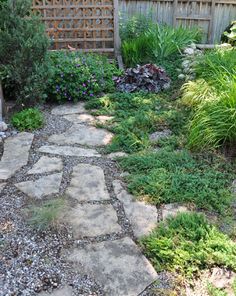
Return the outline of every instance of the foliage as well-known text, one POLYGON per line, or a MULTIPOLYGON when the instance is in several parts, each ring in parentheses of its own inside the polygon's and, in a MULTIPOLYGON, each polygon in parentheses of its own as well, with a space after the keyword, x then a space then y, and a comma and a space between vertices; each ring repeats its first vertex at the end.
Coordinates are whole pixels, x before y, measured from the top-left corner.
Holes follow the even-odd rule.
POLYGON ((211 284, 208 284, 207 288, 209 296, 226 296, 228 295, 227 292, 223 291, 223 290, 216 287, 211 284))
POLYGON ((191 81, 191 80, 185 83, 182 87, 183 94, 182 97, 182 102, 186 105, 193 107, 196 107, 203 103, 205 103, 211 101, 216 100, 217 95, 215 89, 206 82, 206 80, 202 79, 198 79, 195 81, 191 81))
POLYGON ((193 107, 193 116, 189 126, 189 147, 193 149, 200 150, 207 148, 217 148, 226 144, 232 147, 236 141, 236 133, 235 124, 236 116, 235 112, 236 102, 236 49, 226 50, 221 49, 207 53, 198 60, 196 67, 197 80, 195 81, 186 83, 183 87, 183 96, 182 101, 186 104, 193 107))
POLYGON ((160 61, 163 59, 167 58, 180 52, 184 48, 194 42, 199 41, 200 37, 199 29, 193 28, 189 29, 189 28, 180 27, 174 28, 169 26, 163 25, 162 26, 155 24, 150 28, 146 34, 149 40, 148 49, 154 61, 160 61))
POLYGON ((121 50, 125 65, 129 67, 134 67, 138 64, 144 64, 149 61, 150 62, 151 60, 147 58, 148 52, 148 42, 149 42, 148 38, 145 33, 135 39, 133 39, 123 40, 121 50))
MULTIPOLYGON (((160 25, 152 22, 150 17, 145 18, 142 14, 139 18, 135 17, 127 22, 127 29, 128 33, 123 34, 122 51, 125 64, 129 67, 133 67, 139 64, 143 64, 152 62, 163 66, 166 60, 172 59, 177 57, 182 49, 188 45, 199 40, 200 36, 199 30, 195 28, 190 29, 181 27, 175 28, 165 25, 160 25), (142 23, 139 28, 136 28, 136 24, 142 23)), ((125 24, 123 24, 123 28, 125 28, 125 24)))
POLYGON ((27 216, 27 221, 32 227, 40 230, 44 230, 49 228, 54 227, 58 224, 61 214, 65 205, 65 200, 61 198, 57 198, 59 199, 49 200, 44 202, 39 206, 32 205, 26 210, 27 216))
POLYGON ((151 14, 149 14, 146 16, 145 16, 141 14, 137 14, 125 20, 121 18, 120 22, 120 26, 119 30, 120 36, 122 41, 133 39, 135 39, 139 37, 148 30, 148 29, 152 23, 151 14))
POLYGON ((228 31, 227 29, 224 33, 225 38, 226 37, 227 42, 233 45, 234 47, 236 44, 236 21, 233 21, 228 29, 228 31))
POLYGON ((34 108, 30 108, 14 114, 11 119, 11 122, 14 127, 21 131, 30 131, 41 128, 42 127, 44 123, 44 119, 43 115, 38 109, 34 108))
POLYGON ((50 53, 50 57, 52 62, 52 70, 53 74, 48 84, 48 95, 49 99, 59 101, 57 102, 73 101, 77 101, 81 99, 88 99, 101 92, 112 91, 114 88, 113 75, 119 75, 120 71, 116 67, 114 63, 110 63, 106 57, 93 54, 83 54, 78 52, 62 51, 59 51, 50 53))
POLYGON ((49 41, 42 24, 40 20, 37 16, 31 14, 31 0, 21 0, 17 1, 9 0, 1 5, 0 14, 0 79, 2 79, 5 96, 23 102, 25 104, 35 103, 36 101, 44 98, 45 83, 49 75, 49 71, 46 54, 49 45, 49 41))
POLYGON ((189 124, 190 129, 188 142, 189 142, 189 148, 202 150, 205 148, 218 148, 224 145, 228 145, 232 148, 236 142, 236 84, 235 82, 235 88, 232 88, 232 93, 228 94, 223 97, 208 103, 201 105, 197 110, 189 124))
POLYGON ((236 270, 236 244, 227 236, 223 234, 214 226, 209 224, 203 214, 195 213, 180 213, 175 217, 169 217, 166 222, 160 223, 156 229, 149 236, 142 239, 141 244, 144 250, 144 252, 150 259, 157 271, 166 269, 183 275, 190 278, 203 269, 215 266, 222 266, 236 270))
POLYGON ((135 68, 130 68, 125 71, 124 75, 115 79, 118 90, 125 92, 129 92, 146 91, 154 93, 157 93, 165 89, 169 88, 170 84, 170 80, 163 69, 153 64, 147 64, 143 66, 138 66, 135 68))
POLYGON ((141 93, 116 93, 104 96, 98 99, 95 99, 88 102, 87 107, 92 109, 96 108, 99 109, 99 114, 110 114, 115 118, 105 127, 115 133, 112 143, 106 147, 107 152, 113 152, 122 150, 126 152, 132 152, 139 151, 143 149, 150 148, 151 144, 149 140, 149 134, 158 130, 161 130, 167 127, 171 127, 177 133, 181 133, 185 122, 184 118, 186 112, 179 108, 174 109, 173 105, 155 94, 148 94, 140 92, 141 93))
POLYGON ((207 52, 204 55, 200 56, 196 62, 196 74, 197 78, 204 79, 208 84, 221 91, 226 91, 230 86, 232 79, 235 79, 236 73, 236 48, 230 49, 218 49, 207 52))
POLYGON ((164 203, 182 202, 189 203, 194 203, 200 209, 212 210, 222 214, 230 213, 230 204, 232 200, 232 195, 230 189, 231 184, 234 179, 234 166, 226 163, 222 158, 213 155, 208 158, 193 156, 188 152, 184 150, 176 151, 164 148, 154 152, 147 152, 137 153, 120 160, 120 166, 131 174, 127 178, 129 191, 137 196, 141 197, 149 198, 149 200, 157 205, 164 203))

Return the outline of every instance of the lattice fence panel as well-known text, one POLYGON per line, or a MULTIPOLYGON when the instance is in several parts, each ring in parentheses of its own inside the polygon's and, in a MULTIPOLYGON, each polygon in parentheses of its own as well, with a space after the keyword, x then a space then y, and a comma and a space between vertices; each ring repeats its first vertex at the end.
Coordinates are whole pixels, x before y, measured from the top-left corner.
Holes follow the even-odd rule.
POLYGON ((46 27, 46 29, 52 41, 53 47, 55 49, 67 48, 68 46, 85 51, 112 52, 114 51, 115 30, 114 13, 114 0, 33 0, 33 11, 41 15, 46 27))

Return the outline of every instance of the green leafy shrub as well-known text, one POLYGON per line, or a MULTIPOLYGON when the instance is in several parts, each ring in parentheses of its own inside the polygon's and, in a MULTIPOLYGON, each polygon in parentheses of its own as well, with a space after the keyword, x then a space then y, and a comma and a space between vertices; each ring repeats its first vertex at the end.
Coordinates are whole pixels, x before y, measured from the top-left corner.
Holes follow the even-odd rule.
POLYGON ((14 127, 21 131, 30 131, 41 128, 42 127, 44 123, 44 119, 43 115, 38 109, 34 108, 30 108, 19 112, 13 115, 11 119, 11 122, 14 127))
POLYGON ((226 30, 223 35, 224 35, 223 41, 225 41, 234 46, 236 45, 236 21, 233 21, 230 25, 226 30))
POLYGON ((101 92, 106 92, 114 90, 113 76, 119 74, 120 72, 117 68, 114 63, 110 63, 106 57, 93 54, 84 54, 77 52, 63 51, 51 52, 50 57, 52 64, 52 70, 53 74, 49 81, 47 91, 49 99, 59 101, 57 102, 74 101, 90 98, 101 92))
POLYGON ((45 32, 44 26, 38 17, 31 14, 31 0, 22 0, 16 1, 12 0, 8 0, 1 5, 0 14, 0 80, 2 80, 5 96, 5 97, 21 101, 28 105, 34 103, 39 100, 44 98, 45 85, 49 75, 49 70, 47 60, 47 51, 49 44, 49 40, 45 32))
POLYGON ((152 25, 152 19, 151 14, 145 15, 145 16, 141 14, 137 14, 130 17, 127 19, 122 19, 121 17, 119 30, 120 36, 122 41, 139 38, 143 33, 147 32, 148 28, 152 25))
POLYGON ((164 63, 166 65, 165 61, 174 57, 178 56, 181 50, 188 45, 199 40, 200 36, 199 30, 195 28, 190 29, 181 27, 175 28, 165 25, 160 25, 155 23, 151 21, 151 18, 146 18, 146 21, 144 16, 140 16, 140 20, 136 18, 131 20, 127 22, 127 31, 124 35, 122 45, 122 53, 126 66, 130 66, 134 67, 137 63, 141 64, 148 63, 152 62, 161 65, 164 63), (140 29, 136 28, 136 23, 138 24, 143 20, 143 25, 140 24, 140 29))
POLYGON ((131 174, 127 178, 129 191, 140 198, 144 197, 149 199, 153 203, 157 205, 164 203, 182 202, 193 203, 199 208, 202 209, 212 210, 222 214, 230 213, 230 205, 232 198, 230 187, 235 176, 233 172, 235 166, 227 165, 225 161, 217 157, 206 159, 202 157, 198 158, 193 157, 190 153, 184 150, 180 151, 174 151, 162 148, 154 153, 150 152, 144 152, 132 155, 120 160, 120 166, 131 174))
POLYGON ((63 210, 65 206, 65 200, 61 198, 57 198, 59 199, 50 200, 43 202, 41 205, 37 206, 33 205, 29 207, 26 211, 27 217, 27 221, 32 227, 36 229, 43 230, 53 227, 57 226, 63 210))
POLYGON ((144 252, 150 259, 157 271, 166 270, 173 271, 186 277, 190 278, 197 274, 200 270, 216 266, 220 266, 236 270, 236 244, 227 236, 222 233, 212 225, 209 225, 204 215, 196 213, 181 213, 174 217, 168 218, 166 222, 162 222, 158 226, 150 235, 141 240, 141 244, 144 250, 144 252))

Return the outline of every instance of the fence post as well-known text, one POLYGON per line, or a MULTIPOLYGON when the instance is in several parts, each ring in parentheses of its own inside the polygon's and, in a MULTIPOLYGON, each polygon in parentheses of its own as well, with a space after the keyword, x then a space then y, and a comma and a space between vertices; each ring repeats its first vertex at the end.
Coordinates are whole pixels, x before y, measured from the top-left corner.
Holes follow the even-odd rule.
POLYGON ((119 67, 122 69, 124 68, 122 59, 121 54, 121 42, 119 32, 119 4, 118 0, 112 0, 114 1, 113 3, 114 9, 113 13, 114 21, 114 45, 115 55, 117 59, 119 67))

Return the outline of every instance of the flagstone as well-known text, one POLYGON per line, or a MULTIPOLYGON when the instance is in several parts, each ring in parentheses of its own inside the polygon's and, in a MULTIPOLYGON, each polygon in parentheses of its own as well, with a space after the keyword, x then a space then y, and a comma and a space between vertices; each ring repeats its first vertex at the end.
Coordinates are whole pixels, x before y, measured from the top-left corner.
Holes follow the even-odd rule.
POLYGON ((68 146, 62 146, 50 145, 46 145, 39 148, 39 152, 64 156, 86 157, 101 157, 101 154, 100 154, 94 149, 85 148, 68 146))
POLYGON ((72 144, 78 144, 92 146, 103 146, 108 144, 112 141, 113 134, 104 129, 97 128, 92 126, 88 126, 80 124, 74 124, 73 126, 64 133, 60 134, 56 134, 49 137, 48 141, 59 145, 67 144, 71 145, 72 144))
POLYGON ((115 180, 113 183, 114 190, 117 197, 122 203, 125 211, 125 213, 131 224, 133 229, 134 235, 138 238, 148 234, 156 227, 157 223, 157 209, 155 206, 147 204, 144 202, 135 200, 135 198, 125 190, 123 188, 119 180, 115 180))
POLYGON ((24 193, 31 197, 40 199, 44 196, 50 195, 51 194, 55 194, 59 192, 61 182, 62 178, 62 173, 57 173, 55 174, 54 174, 42 177, 34 181, 28 181, 17 183, 16 182, 15 186, 24 193))
POLYGON ((118 220, 116 212, 112 206, 107 204, 84 204, 82 205, 78 204, 70 210, 65 219, 71 224, 75 238, 79 239, 77 238, 88 236, 96 236, 108 234, 121 231, 121 227, 118 223, 118 220))
POLYGON ((54 115, 60 115, 75 114, 84 113, 86 112, 85 107, 85 103, 81 102, 74 104, 70 104, 60 105, 53 108, 51 112, 54 115))
POLYGON ((157 274, 150 263, 142 254, 137 246, 131 239, 126 237, 122 239, 113 241, 107 241, 88 245, 81 249, 74 249, 69 258, 69 259, 82 264, 86 272, 91 273, 97 281, 103 288, 105 291, 105 295, 114 296, 136 296, 138 295, 157 278, 157 274))
POLYGON ((34 174, 47 173, 55 171, 61 171, 63 168, 63 164, 61 159, 55 157, 51 157, 43 156, 37 161, 39 162, 35 163, 31 170, 29 170, 27 174, 34 174))
POLYGON ((70 196, 80 201, 97 201, 106 200, 110 199, 109 194, 106 187, 104 173, 100 167, 88 164, 79 164, 74 167, 70 184, 66 192, 70 196))
POLYGON ((15 174, 15 172, 22 168, 23 166, 27 164, 29 155, 29 151, 31 147, 34 136, 32 133, 22 132, 23 133, 18 133, 16 136, 7 138, 4 143, 4 150, 3 155, 0 162, 0 180, 6 180, 15 174))

